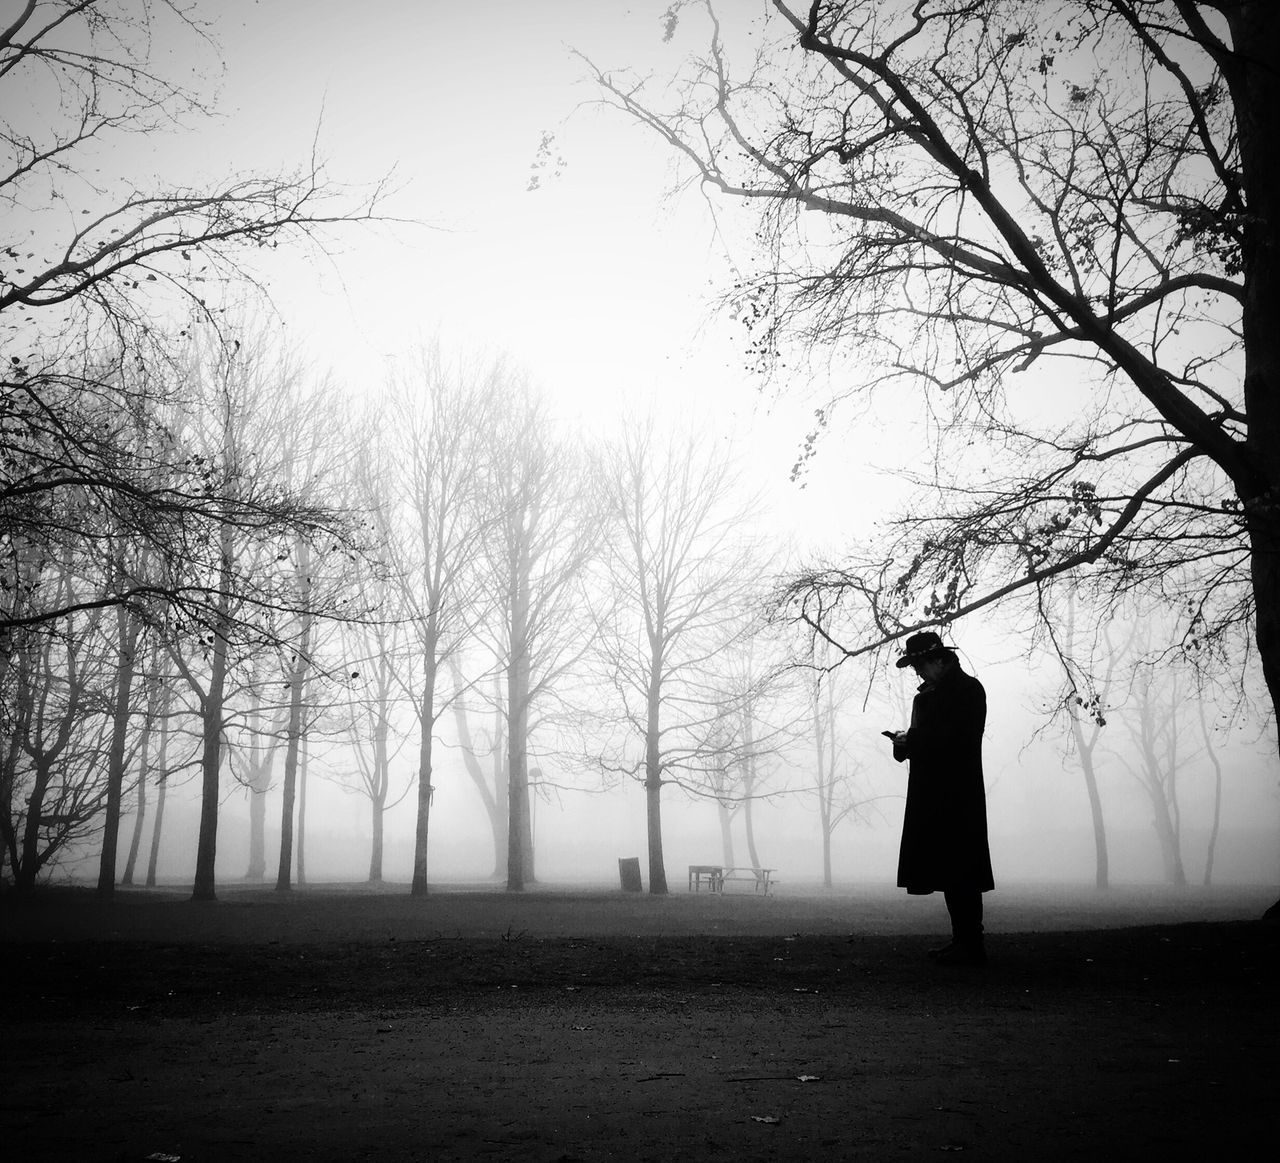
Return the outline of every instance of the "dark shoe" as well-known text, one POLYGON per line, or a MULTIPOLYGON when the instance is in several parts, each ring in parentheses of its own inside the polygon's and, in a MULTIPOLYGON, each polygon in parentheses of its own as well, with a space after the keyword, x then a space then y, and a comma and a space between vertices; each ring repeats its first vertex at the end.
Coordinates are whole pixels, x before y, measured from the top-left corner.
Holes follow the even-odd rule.
POLYGON ((985 966, 987 962, 985 951, 981 944, 966 944, 955 943, 940 952, 933 958, 937 964, 951 966, 985 966))
POLYGON ((927 956, 932 959, 937 959, 941 956, 951 951, 957 943, 953 940, 942 945, 932 948, 927 951, 927 956))

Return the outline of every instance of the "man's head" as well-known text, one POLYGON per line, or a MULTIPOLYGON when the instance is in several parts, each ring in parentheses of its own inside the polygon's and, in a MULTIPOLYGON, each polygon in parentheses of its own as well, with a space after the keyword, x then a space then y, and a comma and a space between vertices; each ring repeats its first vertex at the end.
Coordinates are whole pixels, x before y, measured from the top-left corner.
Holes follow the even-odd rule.
POLYGON ((904 651, 896 661, 896 666, 901 669, 910 666, 926 681, 936 681, 950 662, 955 660, 955 655, 952 649, 944 644, 937 632, 925 631, 907 637, 904 651))

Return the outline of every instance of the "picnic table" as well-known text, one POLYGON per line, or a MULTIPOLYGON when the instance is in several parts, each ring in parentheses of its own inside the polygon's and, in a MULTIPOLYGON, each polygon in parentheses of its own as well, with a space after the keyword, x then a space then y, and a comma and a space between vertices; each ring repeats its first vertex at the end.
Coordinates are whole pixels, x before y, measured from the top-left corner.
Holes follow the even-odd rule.
POLYGON ((689 865, 688 870, 689 880, 688 885, 690 891, 699 892, 705 884, 709 892, 721 892, 724 870, 722 866, 714 865, 689 865))
POLYGON ((750 882, 755 892, 767 896, 776 882, 774 875, 776 869, 747 866, 689 865, 689 891, 700 892, 704 885, 710 892, 723 893, 726 882, 750 882))

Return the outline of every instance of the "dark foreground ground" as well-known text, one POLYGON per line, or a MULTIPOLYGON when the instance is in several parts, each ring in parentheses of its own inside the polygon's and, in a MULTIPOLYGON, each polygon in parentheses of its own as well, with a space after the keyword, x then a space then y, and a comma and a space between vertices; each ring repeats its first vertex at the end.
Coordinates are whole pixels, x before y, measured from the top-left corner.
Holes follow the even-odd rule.
POLYGON ((974 1160, 1268 1158, 1280 1132, 1280 926, 1254 920, 1270 900, 1267 892, 1000 892, 988 898, 991 964, 984 970, 939 968, 923 956, 940 932, 941 903, 882 892, 642 898, 611 891, 507 894, 453 890, 416 901, 405 894, 312 889, 283 895, 264 890, 224 891, 217 905, 192 905, 182 893, 129 893, 103 907, 89 893, 60 891, 29 902, 0 897, 3 1047, 0 1057, 0 1152, 5 1160, 468 1160, 930 1160, 947 1151, 974 1160))

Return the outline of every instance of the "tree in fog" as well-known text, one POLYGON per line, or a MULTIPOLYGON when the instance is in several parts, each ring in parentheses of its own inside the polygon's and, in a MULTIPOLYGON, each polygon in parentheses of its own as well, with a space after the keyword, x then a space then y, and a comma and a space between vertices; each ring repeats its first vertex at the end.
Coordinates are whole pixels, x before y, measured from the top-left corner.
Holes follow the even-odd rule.
POLYGON ((812 740, 813 772, 812 789, 816 802, 821 842, 823 887, 833 887, 832 844, 835 833, 845 821, 864 819, 875 796, 869 796, 859 785, 863 767, 843 711, 848 694, 849 675, 829 665, 829 650, 821 643, 815 643, 814 665, 804 671, 806 692, 809 700, 809 722, 812 740))
POLYGON ((437 723, 449 710, 454 690, 445 681, 449 662, 473 630, 479 615, 479 564, 490 519, 486 513, 485 489, 489 486, 492 432, 498 424, 497 411, 510 387, 509 374, 501 362, 449 361, 438 346, 418 348, 387 387, 376 465, 370 447, 366 478, 380 540, 398 590, 396 602, 381 615, 402 619, 412 636, 409 673, 401 677, 412 697, 418 728, 417 771, 418 790, 411 893, 418 896, 428 892, 429 824, 433 793, 434 739, 437 723))
POLYGON ((184 456, 161 419, 184 391, 174 341, 183 318, 218 319, 223 285, 241 280, 251 251, 261 255, 282 241, 316 239, 327 224, 371 216, 379 191, 358 200, 337 195, 313 160, 290 175, 235 177, 202 190, 176 186, 146 190, 109 177, 109 151, 136 136, 162 133, 209 111, 189 83, 194 75, 166 76, 152 52, 156 42, 208 48, 208 33, 194 5, 171 0, 139 5, 123 0, 31 0, 0 27, 0 187, 7 237, 0 240, 0 321, 8 341, 0 379, 0 549, 12 559, 57 558, 68 549, 85 558, 98 557, 96 583, 62 591, 64 603, 28 602, 20 588, 0 592, 0 684, 13 656, 16 635, 38 627, 55 637, 78 610, 121 606, 115 694, 116 727, 110 752, 99 882, 106 892, 113 883, 124 752, 135 726, 127 712, 132 636, 159 604, 217 624, 219 573, 188 559, 186 570, 171 567, 202 542, 201 527, 260 529, 291 506, 257 491, 246 496, 213 488, 206 463, 184 456), (104 527, 142 558, 149 550, 158 572, 115 569, 100 554, 104 527))
MULTIPOLYGON (((155 579, 154 553, 132 535, 138 519, 135 505, 104 506, 92 484, 64 474, 59 489, 43 489, 45 471, 67 440, 78 440, 81 432, 113 442, 113 456, 139 456, 149 438, 146 418, 138 403, 147 376, 116 370, 108 389, 76 401, 81 427, 68 429, 53 421, 30 426, 18 422, 0 454, 6 477, 16 494, 35 479, 39 526, 15 522, 6 527, 0 547, 0 712, 17 740, 34 727, 26 760, 11 750, 0 798, 10 805, 15 784, 30 779, 42 799, 51 773, 43 771, 44 739, 52 707, 69 694, 71 713, 96 721, 99 713, 107 714, 107 750, 84 765, 71 756, 84 733, 77 729, 59 745, 58 772, 91 782, 76 795, 76 811, 58 813, 82 837, 87 827, 101 834, 99 891, 107 895, 113 889, 120 818, 128 760, 134 748, 137 658, 145 624, 152 619, 149 600, 117 604, 116 593, 155 579), (68 687, 50 660, 60 657, 77 680, 68 687), (44 705, 34 720, 30 713, 37 704, 44 705), (80 708, 88 691, 99 692, 80 708)), ((30 868, 32 844, 42 849, 39 826, 23 847, 30 868)), ((84 366, 99 374, 111 365, 85 355, 84 366)), ((70 833, 49 847, 50 859, 67 846, 70 833)), ((43 812, 38 807, 23 824, 37 824, 43 812)), ((7 828, 17 823, 10 811, 7 828)))
MULTIPOLYGON (((23 628, 12 635, 4 678, 7 720, 0 783, 0 828, 3 834, 5 859, 17 889, 28 892, 65 849, 100 829, 107 791, 106 773, 111 735, 111 684, 105 663, 113 657, 113 641, 103 624, 111 620, 104 610, 91 608, 61 620, 57 634, 23 628)), ((61 576, 44 580, 52 601, 74 602, 78 580, 65 562, 61 576)))
POLYGON ((452 704, 459 749, 467 772, 480 798, 491 828, 494 856, 494 879, 506 882, 507 876, 509 792, 508 788, 509 756, 506 744, 506 718, 502 698, 503 678, 495 669, 491 676, 493 692, 490 698, 480 696, 475 684, 468 684, 455 657, 451 667, 455 691, 452 704), (477 709, 487 712, 491 727, 472 730, 472 712, 477 709), (475 692, 476 697, 468 699, 468 691, 475 692))
MULTIPOLYGON (((159 721, 163 707, 162 680, 158 667, 163 651, 154 634, 148 645, 148 657, 142 673, 140 714, 141 723, 137 741, 137 755, 134 785, 136 797, 128 852, 120 883, 126 887, 135 884, 136 870, 149 813, 148 783, 153 769, 157 765, 153 760, 156 750, 153 740, 159 733, 159 721)), ((158 832, 161 817, 157 810, 153 828, 158 832)))
POLYGON ((611 522, 607 561, 613 601, 599 645, 606 676, 617 698, 617 734, 600 759, 606 771, 638 782, 644 787, 650 893, 668 892, 663 853, 662 788, 675 784, 694 794, 707 792, 701 773, 724 757, 724 746, 742 746, 741 734, 718 731, 725 702, 718 685, 726 650, 746 634, 744 613, 759 573, 744 529, 749 514, 723 446, 695 436, 665 438, 650 423, 630 429, 605 451, 602 478, 611 522))
POLYGON ((507 747, 507 889, 521 892, 534 877, 529 751, 538 714, 545 714, 592 641, 595 632, 587 596, 588 573, 600 545, 599 485, 590 463, 569 440, 555 433, 543 399, 526 383, 514 384, 493 435, 488 503, 493 517, 487 541, 488 638, 504 678, 503 701, 507 747))
POLYGON ((108 898, 113 894, 117 874, 119 833, 125 781, 127 756, 135 735, 134 710, 135 694, 134 685, 138 670, 138 650, 143 627, 137 615, 127 605, 117 605, 114 610, 114 631, 112 642, 115 656, 114 679, 111 704, 111 725, 106 767, 106 783, 99 865, 98 896, 108 898))
POLYGON ((341 781, 344 787, 368 800, 371 814, 371 843, 368 880, 375 884, 384 879, 384 815, 411 792, 414 780, 407 779, 397 793, 394 772, 400 765, 400 756, 410 739, 396 728, 401 712, 410 701, 410 692, 402 676, 415 666, 407 650, 412 637, 408 624, 396 618, 395 581, 365 576, 359 586, 371 609, 368 618, 346 622, 340 627, 344 660, 352 676, 345 730, 356 769, 351 777, 341 781))
POLYGON ((301 690, 311 659, 310 627, 317 613, 339 614, 341 578, 327 577, 318 585, 319 565, 309 559, 313 540, 320 539, 326 553, 339 556, 352 545, 347 521, 327 501, 326 484, 317 474, 290 483, 291 459, 300 455, 297 446, 280 443, 281 432, 289 432, 284 413, 306 412, 301 395, 290 392, 290 380, 298 374, 288 352, 271 350, 256 336, 230 346, 214 339, 193 344, 186 368, 189 401, 180 416, 181 438, 207 479, 209 495, 230 497, 226 512, 185 529, 182 555, 171 563, 175 590, 196 592, 200 599, 177 606, 168 623, 170 659, 193 697, 200 718, 202 791, 193 899, 213 900, 221 771, 228 723, 236 708, 228 703, 229 685, 243 678, 249 658, 273 652, 285 658, 281 680, 291 684, 286 732, 286 782, 299 754, 305 704, 301 690), (303 487, 312 501, 304 505, 290 501, 303 487), (253 524, 240 519, 245 512, 256 514, 253 524))
MULTIPOLYGON (((737 866, 732 837, 733 822, 741 820, 749 867, 759 870, 763 865, 757 849, 754 808, 759 800, 791 794, 787 787, 770 785, 770 779, 785 763, 802 725, 794 703, 790 670, 755 606, 745 604, 739 615, 743 622, 736 633, 729 633, 724 648, 717 654, 710 691, 716 710, 698 750, 701 773, 694 763, 682 782, 686 790, 701 795, 704 789, 716 802, 726 866, 737 866)), ((768 575, 770 568, 762 559, 755 562, 755 576, 768 575)))
POLYGON ((1216 849, 1220 833, 1223 784, 1223 769, 1214 735, 1209 726, 1205 709, 1205 700, 1202 696, 1198 702, 1198 719, 1206 757, 1213 773, 1214 784, 1213 799, 1213 810, 1206 847, 1206 855, 1202 883, 1206 888, 1212 884, 1216 849))
MULTIPOLYGON (((120 818, 133 731, 137 655, 147 614, 143 605, 117 606, 113 617, 100 617, 118 591, 150 577, 150 552, 134 543, 129 518, 117 508, 103 507, 94 491, 71 478, 60 490, 40 493, 40 527, 7 526, 1 549, 4 562, 0 592, 7 625, 0 629, 0 691, 4 714, 15 728, 20 721, 30 725, 29 704, 50 694, 30 685, 37 678, 57 683, 54 670, 30 664, 33 657, 53 658, 70 643, 76 642, 78 683, 84 690, 102 688, 109 734, 105 756, 83 769, 65 753, 59 763, 63 773, 78 769, 92 777, 102 794, 80 797, 81 812, 95 804, 94 828, 101 836, 99 891, 108 895, 113 888, 120 818), (94 627, 89 639, 81 638, 85 627, 94 627)), ((140 413, 121 415, 115 404, 119 398, 115 393, 79 401, 86 424, 114 437, 126 456, 136 452, 143 437, 140 413)), ((51 451, 47 430, 24 428, 1 455, 10 482, 19 482, 39 474, 39 461, 51 451)), ((94 701, 94 713, 104 708, 94 701)))
POLYGON ((1188 703, 1199 695, 1185 667, 1148 664, 1150 630, 1145 625, 1133 635, 1133 647, 1128 660, 1130 671, 1127 693, 1112 715, 1119 737, 1111 740, 1111 749, 1118 765, 1128 772, 1143 792, 1149 811, 1149 820, 1158 843, 1164 880, 1177 887, 1188 884, 1184 861, 1184 836, 1181 786, 1184 776, 1198 763, 1203 735, 1186 714, 1188 703))
MULTIPOLYGON (((288 530, 289 546, 278 551, 277 560, 292 566, 287 588, 290 608, 284 611, 284 622, 273 636, 287 703, 284 737, 281 837, 276 889, 288 890, 294 850, 294 808, 300 782, 305 790, 307 734, 324 712, 314 694, 322 679, 344 688, 358 677, 336 660, 326 675, 317 660, 336 636, 338 624, 345 618, 363 618, 367 602, 357 585, 365 538, 357 532, 350 508, 355 495, 355 470, 341 436, 349 432, 336 390, 329 379, 313 380, 292 366, 287 355, 264 388, 271 395, 263 407, 263 425, 272 435, 263 439, 261 454, 277 461, 280 484, 291 494, 325 499, 327 511, 344 515, 341 532, 335 535, 334 522, 292 522, 288 530)), ((298 810, 299 875, 302 879, 302 810, 298 810)))
MULTIPOLYGON (((1280 698, 1280 410, 1274 408, 1280 284, 1276 277, 1277 122, 1280 7, 1261 3, 1077 0, 1047 6, 997 0, 948 5, 899 0, 846 0, 803 7, 777 0, 766 20, 726 36, 710 3, 699 39, 708 47, 662 84, 597 74, 606 98, 669 143, 704 187, 759 209, 762 263, 729 296, 751 331, 751 354, 771 367, 791 341, 848 355, 835 397, 818 408, 819 430, 846 404, 897 420, 911 400, 929 438, 918 459, 921 494, 875 547, 797 575, 783 601, 851 654, 1048 588, 1067 573, 1101 600, 1152 592, 1189 611, 1180 631, 1239 652, 1238 632, 1252 632, 1274 709, 1280 698)), ((674 6, 684 36, 695 5, 674 6)))
POLYGON ((1108 773, 1126 772, 1142 791, 1161 856, 1163 876, 1170 884, 1185 885, 1183 810, 1179 791, 1183 776, 1204 766, 1214 774, 1205 874, 1209 883, 1220 821, 1222 792, 1221 763, 1204 708, 1214 700, 1213 685, 1193 655, 1180 651, 1157 652, 1152 644, 1160 638, 1160 610, 1136 605, 1120 611, 1121 617, 1100 623, 1091 644, 1079 635, 1074 595, 1069 596, 1061 626, 1049 635, 1053 653, 1066 679, 1055 701, 1069 726, 1073 757, 1084 776, 1095 842, 1095 884, 1102 890, 1110 885, 1110 857, 1102 810, 1103 786, 1108 773), (1193 703, 1196 715, 1187 716, 1193 703))
POLYGON ((239 701, 240 709, 236 721, 228 724, 227 743, 228 766, 233 779, 246 790, 249 800, 249 852, 245 880, 259 883, 266 877, 266 822, 268 794, 272 785, 280 746, 287 724, 287 711, 277 696, 281 684, 276 677, 274 664, 270 668, 267 678, 256 673, 257 667, 252 663, 239 701))
POLYGON ((1111 710, 1116 672, 1123 658, 1130 654, 1131 632, 1124 641, 1116 641, 1110 620, 1099 623, 1091 649, 1085 649, 1079 632, 1076 594, 1069 589, 1061 632, 1050 629, 1048 637, 1065 680, 1057 700, 1057 707, 1068 723, 1072 751, 1084 779, 1095 849, 1095 886, 1102 890, 1110 885, 1109 854, 1098 764, 1106 750, 1100 746, 1111 710))
MULTIPOLYGON (((156 418, 182 386, 174 376, 179 321, 193 314, 207 322, 219 316, 214 293, 243 276, 245 256, 315 237, 327 224, 370 217, 379 191, 357 202, 329 186, 315 160, 291 175, 238 177, 210 188, 142 190, 104 177, 103 153, 138 136, 162 133, 209 111, 188 83, 193 75, 167 76, 152 54, 158 39, 182 48, 210 49, 208 32, 195 5, 172 0, 138 5, 127 0, 100 0, 68 5, 55 0, 34 0, 0 26, 0 195, 7 209, 0 251, 0 319, 7 339, 0 394, 0 522, 9 534, 39 547, 73 535, 91 544, 101 516, 109 515, 136 540, 171 535, 187 519, 253 524, 261 515, 234 496, 213 494, 198 466, 177 457, 156 418), (76 529, 49 523, 67 489, 91 496, 96 519, 76 529)), ((87 597, 76 592, 66 610, 48 604, 20 613, 0 595, 0 667, 9 627, 57 619, 86 602, 132 604, 156 588, 147 578, 127 578, 115 589, 87 597)), ((194 595, 182 587, 159 594, 164 602, 194 595)))

